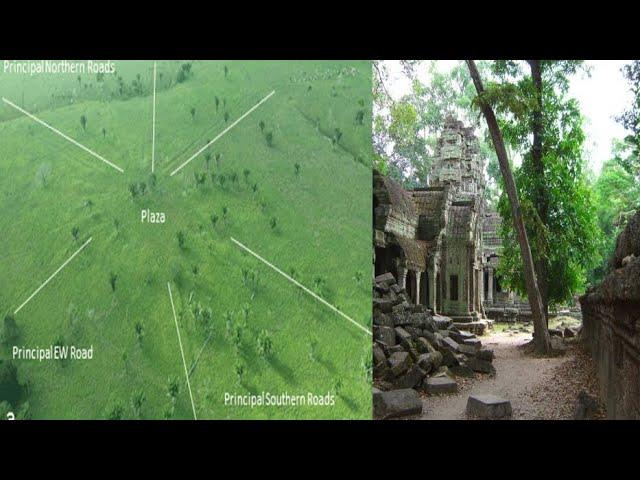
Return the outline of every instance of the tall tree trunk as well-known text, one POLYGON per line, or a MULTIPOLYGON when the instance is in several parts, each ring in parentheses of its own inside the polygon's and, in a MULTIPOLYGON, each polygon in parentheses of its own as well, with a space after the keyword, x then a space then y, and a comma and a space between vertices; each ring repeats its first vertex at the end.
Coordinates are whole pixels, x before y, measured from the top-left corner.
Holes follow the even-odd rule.
POLYGON ((508 196, 515 228, 520 246, 523 261, 527 294, 532 311, 534 327, 534 342, 536 351, 545 354, 550 352, 550 339, 544 315, 544 309, 536 278, 529 242, 523 220, 514 178, 511 171, 506 150, 501 132, 494 113, 492 107, 482 100, 484 89, 480 75, 473 60, 466 60, 467 65, 478 95, 480 107, 487 123, 498 159, 500 168, 505 184, 506 191, 508 196))
MULTIPOLYGON (((531 153, 533 170, 536 176, 535 208, 542 224, 546 227, 548 223, 548 198, 546 189, 543 153, 543 133, 544 129, 543 118, 543 91, 541 65, 539 60, 528 60, 534 87, 535 101, 535 106, 532 117, 532 126, 533 140, 531 153)), ((544 252, 539 252, 534 260, 534 264, 543 305, 546 323, 548 328, 548 307, 549 303, 548 284, 548 267, 544 252)))

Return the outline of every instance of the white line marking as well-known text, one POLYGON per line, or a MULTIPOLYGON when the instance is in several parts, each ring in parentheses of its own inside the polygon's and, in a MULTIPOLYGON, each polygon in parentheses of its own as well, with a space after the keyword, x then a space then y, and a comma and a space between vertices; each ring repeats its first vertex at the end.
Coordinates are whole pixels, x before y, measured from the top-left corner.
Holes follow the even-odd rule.
POLYGON ((153 104, 152 127, 152 173, 154 173, 155 159, 155 133, 156 111, 156 63, 154 60, 153 75, 153 104))
POLYGON ((43 283, 34 291, 28 299, 24 302, 14 311, 14 315, 18 313, 21 309, 55 277, 75 256, 79 253, 92 241, 92 237, 91 237, 74 253, 43 283))
POLYGON ((251 250, 243 244, 232 237, 231 240, 240 247, 255 257, 280 274, 300 288, 341 316, 368 334, 372 335, 371 331, 364 327, 332 305, 291 277, 259 255, 251 250))
POLYGON ((197 419, 191 388, 188 371, 187 368, 179 329, 171 289, 170 282, 167 283, 171 304, 172 310, 176 327, 180 348, 186 378, 193 412, 194 418, 196 421, 197 419))
POLYGON ((33 115, 7 99, 3 97, 2 100, 7 104, 16 109, 25 115, 64 138, 78 147, 107 164, 108 165, 122 173, 124 173, 124 170, 103 157, 55 128, 33 115))
POLYGON ((261 100, 255 105, 236 120, 213 139, 200 149, 170 174, 172 176, 179 172, 183 168, 202 152, 209 147, 225 134, 242 120, 256 109, 263 103, 271 97, 275 92, 274 90, 261 100))

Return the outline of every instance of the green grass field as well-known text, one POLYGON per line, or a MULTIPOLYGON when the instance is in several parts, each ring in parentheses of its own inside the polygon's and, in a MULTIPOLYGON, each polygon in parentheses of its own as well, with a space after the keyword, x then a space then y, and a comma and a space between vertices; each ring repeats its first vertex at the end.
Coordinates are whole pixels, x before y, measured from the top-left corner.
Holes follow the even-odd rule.
POLYGON ((57 343, 94 347, 94 359, 84 361, 52 361, 14 360, 33 418, 72 419, 106 418, 118 411, 121 418, 194 418, 167 288, 171 284, 188 369, 202 352, 190 378, 197 418, 371 418, 370 362, 371 337, 233 244, 232 236, 304 284, 366 328, 370 330, 371 153, 370 62, 193 62, 184 82, 175 81, 184 62, 165 61, 157 63, 155 178, 151 176, 153 62, 117 62, 117 73, 98 81, 95 76, 57 75, 27 77, 0 73, 0 94, 124 169, 118 172, 6 104, 0 105, 0 260, 0 314, 9 315, 90 236, 93 241, 15 315, 20 337, 1 347, 1 359, 11 359, 11 345, 35 347, 57 343), (337 394, 334 407, 225 407, 224 394, 262 393, 337 394), (169 173, 273 90, 275 94, 174 176, 169 173), (166 213, 165 224, 140 223, 141 209, 166 213), (142 408, 133 408, 134 398, 143 393, 142 408), (174 401, 169 393, 171 384, 178 384, 174 401), (110 285, 111 273, 117 276, 115 292, 110 285), (261 354, 271 343, 273 353, 261 354))

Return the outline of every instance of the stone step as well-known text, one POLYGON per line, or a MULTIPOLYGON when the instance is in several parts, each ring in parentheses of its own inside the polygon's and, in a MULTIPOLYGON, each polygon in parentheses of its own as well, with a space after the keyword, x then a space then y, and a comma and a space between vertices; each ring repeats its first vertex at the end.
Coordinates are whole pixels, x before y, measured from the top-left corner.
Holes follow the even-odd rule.
POLYGON ((467 415, 470 417, 482 419, 506 419, 511 417, 512 413, 512 409, 510 401, 500 397, 490 394, 478 394, 474 395, 470 395, 468 399, 466 410, 467 415))

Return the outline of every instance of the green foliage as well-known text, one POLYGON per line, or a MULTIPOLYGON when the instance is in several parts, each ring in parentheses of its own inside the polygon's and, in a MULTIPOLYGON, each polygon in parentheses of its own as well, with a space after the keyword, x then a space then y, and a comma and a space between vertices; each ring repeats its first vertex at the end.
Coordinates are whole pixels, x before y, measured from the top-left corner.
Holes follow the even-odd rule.
POLYGON ((137 340, 139 344, 141 344, 144 337, 144 329, 143 324, 139 321, 138 320, 135 324, 135 332, 136 340, 137 340))
POLYGON ((264 358, 269 358, 273 353, 273 341, 269 332, 265 330, 261 330, 257 338, 257 347, 259 355, 264 358))
POLYGON ((118 275, 112 272, 111 272, 109 276, 109 283, 113 293, 116 289, 116 284, 118 277, 118 275))
MULTIPOLYGON (((535 92, 530 78, 525 74, 518 75, 517 65, 507 62, 497 62, 493 70, 501 76, 502 83, 491 85, 491 102, 501 114, 500 122, 504 138, 515 150, 523 153, 522 165, 514 170, 514 174, 534 262, 539 262, 546 268, 546 277, 539 281, 539 285, 547 285, 548 304, 552 306, 569 301, 573 295, 584 290, 588 272, 597 262, 597 246, 600 233, 595 218, 594 202, 584 169, 582 119, 576 100, 567 98, 568 78, 580 65, 576 62, 559 62, 543 61, 542 65, 543 99, 542 172, 535 164, 532 153, 531 133, 533 129, 533 117, 535 92), (543 201, 547 206, 546 212, 540 209, 543 201)), ((519 245, 513 225, 508 199, 504 191, 498 203, 498 209, 503 219, 501 233, 504 248, 499 269, 505 285, 523 295, 526 291, 519 245)))
POLYGON ((176 235, 176 236, 178 243, 180 249, 183 250, 186 248, 186 235, 184 231, 183 230, 179 230, 176 235))
POLYGON ((7 345, 15 341, 19 337, 20 331, 18 326, 13 315, 7 314, 4 318, 2 329, 0 336, 0 343, 7 345))
POLYGON ((273 132, 270 131, 265 133, 265 140, 268 146, 271 147, 273 146, 273 142, 274 138, 273 132))
POLYGON ((623 67, 623 73, 629 84, 633 98, 631 106, 617 120, 628 130, 633 133, 625 138, 625 142, 632 146, 632 152, 622 162, 623 168, 640 180, 640 60, 635 60, 623 67))
POLYGON ((86 115, 82 114, 80 118, 80 121, 83 131, 86 131, 87 122, 87 118, 86 115))
POLYGON ((116 403, 116 404, 112 406, 108 413, 106 418, 113 421, 118 420, 122 420, 124 417, 124 408, 120 403, 116 403))
POLYGON ((6 402, 15 407, 23 394, 23 386, 19 383, 17 369, 14 363, 9 360, 0 360, 0 402, 6 402))
POLYGON ((136 418, 142 418, 142 409, 144 404, 146 400, 146 396, 143 391, 140 390, 133 395, 131 402, 133 413, 136 418))

